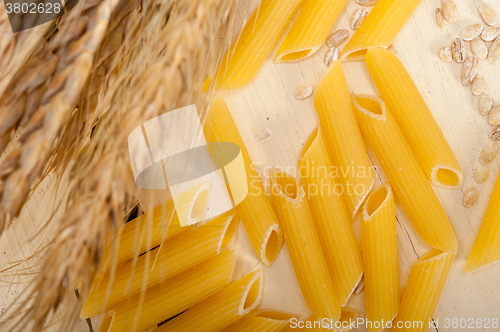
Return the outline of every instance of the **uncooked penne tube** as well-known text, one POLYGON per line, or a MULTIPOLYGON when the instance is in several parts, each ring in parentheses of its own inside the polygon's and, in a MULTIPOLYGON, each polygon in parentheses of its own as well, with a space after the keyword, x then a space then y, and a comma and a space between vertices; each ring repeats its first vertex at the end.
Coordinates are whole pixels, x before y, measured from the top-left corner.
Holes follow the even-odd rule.
POLYGON ((453 254, 457 253, 457 240, 452 226, 431 185, 415 158, 409 144, 391 112, 380 98, 374 96, 358 95, 353 95, 353 100, 359 124, 368 143, 373 149, 375 154, 390 182, 410 221, 419 235, 425 242, 433 247, 453 254))
POLYGON ((417 7, 421 0, 379 0, 345 47, 340 57, 346 61, 358 61, 363 60, 368 46, 388 48, 417 7))
POLYGON ((296 317, 293 315, 275 311, 264 311, 255 311, 247 315, 222 331, 223 332, 279 332, 283 330, 288 325, 291 318, 296 317))
POLYGON ((324 131, 334 164, 339 168, 338 172, 350 216, 353 220, 374 183, 374 174, 365 147, 363 140, 352 109, 352 104, 343 69, 340 61, 335 61, 317 87, 314 103, 320 120, 320 124, 324 131))
POLYGON ((428 331, 429 327, 429 321, 432 317, 435 311, 456 255, 440 251, 436 249, 432 249, 413 264, 407 284, 404 291, 400 306, 399 312, 392 325, 394 331, 423 332, 428 331), (407 322, 411 322, 411 328, 397 328, 398 324, 404 326, 409 326, 407 322))
POLYGON ((468 273, 472 272, 480 268, 494 263, 500 260, 500 173, 497 180, 497 181, 481 226, 465 268, 465 272, 468 273))
POLYGON ((361 223, 362 246, 363 260, 365 268, 364 284, 365 288, 365 301, 367 321, 378 322, 378 324, 368 325, 369 332, 378 332, 384 330, 384 322, 390 322, 397 316, 399 303, 399 283, 396 226, 395 207, 394 197, 391 187, 386 183, 374 190, 368 197, 363 209, 363 219, 361 223))
MULTIPOLYGON (((113 264, 117 265, 133 259, 143 253, 159 245, 164 241, 191 229, 191 226, 181 227, 173 199, 154 208, 153 211, 144 214, 125 224, 118 230, 115 243, 116 247, 112 248, 113 244, 109 242, 103 257, 103 262, 100 270, 106 270, 113 264), (112 253, 112 249, 116 249, 116 253, 112 253)), ((208 203, 208 199, 210 192, 210 188, 205 186, 205 189, 192 198, 192 208, 204 210, 208 203)))
POLYGON ((404 66, 395 54, 383 49, 370 47, 367 52, 365 61, 371 76, 380 93, 382 98, 390 109, 409 142, 419 163, 430 180, 435 184, 444 188, 457 189, 461 188, 463 184, 463 176, 461 168, 455 156, 418 89, 404 66))
POLYGON ((135 262, 131 261, 118 266, 114 274, 109 270, 95 278, 88 297, 80 314, 82 318, 88 318, 99 314, 125 299, 138 293, 145 288, 150 288, 169 278, 198 264, 220 253, 230 242, 238 226, 238 218, 235 218, 235 211, 230 211, 203 225, 167 241, 160 247, 138 258, 135 262), (147 274, 147 284, 143 285, 145 274, 147 274))
POLYGON ((311 56, 316 53, 325 41, 327 37, 348 1, 349 0, 307 0, 304 4, 298 16, 278 49, 275 59, 275 63, 299 61, 311 56))
POLYGON ((134 330, 141 331, 160 323, 184 311, 199 302, 215 294, 229 284, 233 274, 236 256, 236 251, 226 251, 161 283, 146 290, 144 294, 137 294, 118 304, 109 309, 99 331, 104 332, 125 331, 134 330))
POLYGON ((267 58, 287 27, 302 3, 302 0, 262 0, 261 2, 251 17, 246 23, 241 33, 238 38, 221 61, 216 73, 215 88, 217 90, 230 90, 240 88, 251 82, 267 58))
POLYGON ((272 200, 277 212, 283 230, 289 253, 299 285, 305 300, 310 310, 319 317, 331 319, 337 321, 340 316, 340 304, 324 257, 311 213, 306 199, 304 190, 295 179, 282 172, 272 169, 271 174, 271 184, 272 200))
POLYGON ((338 332, 346 332, 350 331, 355 327, 360 314, 358 310, 346 307, 341 307, 341 316, 339 320, 333 323, 329 320, 321 319, 314 315, 311 316, 305 320, 302 321, 294 318, 290 320, 290 325, 281 331, 282 332, 306 331, 311 332, 325 332, 329 331, 338 332))
POLYGON ((237 321, 254 309, 261 301, 263 285, 263 272, 259 270, 248 274, 212 296, 190 308, 187 312, 167 322, 159 327, 156 332, 183 332, 187 331, 194 332, 217 332, 229 326, 237 321))
POLYGON ((363 276, 363 266, 358 245, 344 201, 337 190, 340 185, 335 177, 330 176, 333 166, 327 150, 321 128, 318 126, 308 138, 300 155, 299 162, 299 172, 312 213, 322 248, 341 307, 344 306, 363 276))
POLYGON ((240 147, 244 160, 246 173, 248 184, 248 194, 246 198, 236 206, 236 209, 254 249, 260 259, 266 266, 270 266, 277 256, 283 244, 283 239, 276 214, 263 186, 256 169, 252 165, 252 161, 247 151, 236 126, 226 105, 223 99, 217 97, 213 102, 205 123, 204 128, 206 137, 209 142, 227 142, 236 144, 240 147))

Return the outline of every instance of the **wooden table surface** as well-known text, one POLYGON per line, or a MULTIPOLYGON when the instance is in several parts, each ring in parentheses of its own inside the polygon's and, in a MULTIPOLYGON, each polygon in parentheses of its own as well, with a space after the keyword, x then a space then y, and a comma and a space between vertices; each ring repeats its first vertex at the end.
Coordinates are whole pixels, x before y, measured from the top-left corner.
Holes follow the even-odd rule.
MULTIPOLYGON (((483 23, 476 8, 482 1, 470 0, 456 1, 459 12, 459 21, 439 31, 435 19, 435 8, 440 5, 440 0, 423 0, 394 42, 398 55, 407 68, 431 110, 463 169, 466 186, 474 185, 472 177, 473 171, 479 164, 479 155, 484 145, 489 142, 488 134, 491 130, 486 119, 477 112, 478 97, 472 95, 469 87, 464 87, 460 82, 460 64, 442 62, 437 55, 439 47, 450 45, 464 27, 474 23, 483 23)), ((266 186, 268 182, 265 173, 269 166, 278 166, 290 171, 297 166, 297 159, 303 143, 319 121, 313 106, 313 98, 301 101, 295 99, 294 92, 298 86, 307 83, 316 86, 327 70, 322 61, 327 47, 322 47, 318 53, 309 59, 293 64, 273 64, 270 57, 252 83, 240 90, 219 94, 224 97, 252 157, 266 186)), ((488 203, 500 166, 498 157, 490 165, 490 178, 479 187, 481 196, 476 206, 466 210, 461 203, 462 191, 434 188, 454 227, 459 244, 458 253, 434 317, 440 325, 436 331, 500 331, 500 328, 445 328, 445 318, 500 319, 500 263, 467 275, 463 271, 488 203)), ((274 264, 269 268, 264 268, 264 296, 259 308, 268 309, 272 308, 297 314, 304 319, 310 313, 301 295, 285 245, 274 264)), ((0 268, 8 262, 26 256, 36 245, 29 242, 19 251, 21 244, 25 243, 37 225, 47 217, 47 207, 50 201, 50 187, 39 188, 15 225, 0 237, 0 268)), ((421 241, 397 202, 397 226, 399 265, 401 290, 406 284, 412 264, 431 248, 421 241)), ((350 91, 354 93, 378 94, 363 63, 345 63, 344 67, 350 91)), ((260 265, 241 224, 236 245, 239 254, 235 278, 260 265)), ((488 91, 493 99, 500 102, 500 65, 490 65, 487 60, 480 60, 480 72, 488 82, 488 91)), ((16 284, 7 284, 0 275, 0 308, 2 312, 24 285, 18 282, 30 277, 16 276, 16 284)), ((257 0, 241 0, 233 38, 237 37, 238 26, 248 19, 257 4, 257 0)), ((358 6, 351 0, 343 12, 334 29, 348 28, 349 17, 358 6)), ((364 293, 351 296, 347 306, 359 309, 364 318, 364 293)), ((74 331, 88 331, 87 323, 81 320, 74 331)), ((359 240, 360 226, 359 215, 353 226, 359 240)), ((500 1, 490 0, 496 11, 500 14, 500 1)), ((387 179, 380 171, 377 177, 380 182, 387 179)), ((371 159, 377 167, 377 161, 370 152, 371 159)), ((100 321, 94 320, 94 330, 100 321)), ((356 331, 367 331, 363 327, 356 331)))

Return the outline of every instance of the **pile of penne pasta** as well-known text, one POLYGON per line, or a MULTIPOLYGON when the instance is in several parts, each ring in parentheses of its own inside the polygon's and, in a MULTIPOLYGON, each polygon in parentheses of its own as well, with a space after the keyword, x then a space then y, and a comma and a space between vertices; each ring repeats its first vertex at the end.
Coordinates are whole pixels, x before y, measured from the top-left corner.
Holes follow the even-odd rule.
MULTIPOLYGON (((248 184, 248 195, 235 209, 201 225, 181 227, 172 200, 126 224, 119 232, 117 250, 108 249, 81 313, 82 319, 105 313, 101 331, 142 330, 160 325, 156 331, 292 331, 289 321, 297 316, 277 311, 254 310, 262 300, 263 272, 258 269, 237 279, 233 275, 237 253, 230 248, 240 220, 260 261, 266 268, 274 262, 285 240, 302 294, 313 315, 307 321, 314 322, 323 319, 339 323, 335 331, 348 331, 342 323, 359 318, 359 311, 344 306, 360 283, 364 282, 367 321, 373 322, 368 331, 380 331, 392 325, 392 330, 425 331, 434 313, 457 251, 457 240, 452 226, 431 185, 454 189, 462 188, 463 174, 459 164, 425 102, 407 71, 396 55, 386 50, 421 0, 379 0, 316 88, 314 103, 320 123, 306 141, 298 160, 299 180, 275 168, 270 174, 271 198, 268 197, 224 100, 215 97, 204 121, 204 133, 208 142, 230 142, 239 145, 243 156, 248 184), (399 286, 395 207, 396 197, 421 239, 434 248, 414 262, 406 287, 401 296, 399 286), (364 61, 381 96, 350 94, 340 61, 364 61), (372 149, 388 180, 376 188, 374 170, 366 149, 367 145, 372 149), (357 215, 361 215, 361 245, 356 239, 351 223, 357 215), (328 175, 333 166, 343 170, 339 179, 328 175), (423 322, 420 328, 405 328, 405 322, 423 322), (344 188, 341 195, 331 188, 344 188)), ((347 1, 295 0, 263 0, 221 62, 216 75, 205 84, 216 90, 229 90, 242 87, 253 79, 284 33, 289 28, 278 49, 274 62, 298 61, 314 54, 325 41, 347 1)), ((500 179, 496 186, 482 226, 466 267, 467 273, 500 260, 500 179)), ((327 331, 318 326, 314 331, 327 331)))

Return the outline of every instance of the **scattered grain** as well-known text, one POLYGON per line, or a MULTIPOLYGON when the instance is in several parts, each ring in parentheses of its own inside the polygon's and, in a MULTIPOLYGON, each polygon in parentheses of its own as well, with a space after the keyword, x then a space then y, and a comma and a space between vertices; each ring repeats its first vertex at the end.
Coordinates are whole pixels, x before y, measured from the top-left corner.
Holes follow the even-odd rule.
POLYGON ((468 187, 465 191, 463 197, 463 199, 462 203, 464 207, 469 208, 475 205, 478 200, 480 194, 479 190, 475 187, 468 187))
POLYGON ((484 183, 487 179, 489 174, 489 171, 487 167, 483 165, 481 165, 477 167, 474 172, 474 179, 476 183, 480 184, 484 183))
POLYGON ((466 85, 471 85, 474 80, 477 77, 478 73, 478 59, 474 56, 470 56, 469 55, 462 65, 461 80, 463 85, 468 86, 466 85))
POLYGON ((482 32, 481 37, 484 41, 492 41, 499 36, 500 36, 500 27, 488 27, 482 32))
POLYGON ((362 275, 361 279, 358 284, 353 293, 356 294, 361 294, 364 290, 364 278, 362 275))
POLYGON ((494 106, 490 112, 488 118, 488 123, 495 126, 498 125, 500 125, 500 104, 498 104, 494 106))
POLYGON ((355 1, 358 5, 370 7, 375 5, 376 4, 378 0, 355 0, 355 1))
POLYGON ((458 19, 458 10, 456 6, 452 0, 443 0, 442 3, 442 11, 443 19, 448 23, 456 23, 458 19))
POLYGON ((490 134, 489 136, 491 140, 497 141, 495 140, 500 140, 500 126, 497 126, 490 134))
POLYGON ((444 23, 441 9, 439 8, 437 8, 435 12, 437 25, 438 25, 439 29, 442 30, 444 26, 444 23))
POLYGON ((438 53, 441 60, 448 63, 451 62, 452 56, 451 49, 448 47, 444 47, 444 46, 439 49, 439 53, 438 53))
POLYGON ((489 142, 483 149, 480 156, 480 161, 482 165, 486 165, 490 163, 497 156, 499 149, 499 145, 495 142, 489 142))
POLYGON ((324 60, 324 62, 325 66, 330 67, 333 63, 335 61, 339 58, 339 49, 336 47, 332 47, 334 48, 329 48, 329 49, 325 55, 324 60))
POLYGON ((312 85, 310 84, 305 84, 298 87, 295 92, 295 98, 299 100, 303 100, 309 98, 313 93, 314 89, 312 85))
POLYGON ((484 22, 488 25, 493 26, 498 22, 498 18, 496 13, 493 7, 489 4, 484 4, 484 3, 479 5, 479 12, 484 22))
POLYGON ((471 53, 479 59, 486 59, 488 55, 488 48, 484 42, 480 37, 476 37, 476 38, 472 40, 470 45, 471 47, 471 53))
POLYGON ((483 31, 483 26, 480 24, 473 24, 463 29, 461 35, 462 39, 466 41, 470 41, 480 36, 483 31))
POLYGON ((471 90, 473 95, 478 96, 480 96, 484 91, 486 87, 486 81, 483 76, 478 75, 474 80, 472 84, 471 90))
POLYGON ((486 94, 481 95, 481 96, 479 100, 479 112, 480 114, 485 116, 489 114, 493 106, 493 102, 492 97, 488 94, 484 93, 486 94))
POLYGON ((358 8, 353 14, 351 19, 351 23, 350 25, 351 29, 356 30, 359 28, 368 14, 366 10, 361 8, 358 8))
POLYGON ((346 29, 340 29, 333 32, 333 33, 329 35, 326 41, 326 45, 330 48, 339 46, 345 42, 349 36, 349 31, 346 29))
POLYGON ((490 46, 489 51, 488 57, 488 61, 493 64, 496 64, 500 62, 500 37, 497 37, 490 46))
POLYGON ((452 57, 457 63, 461 63, 464 62, 467 57, 467 49, 463 40, 459 38, 456 38, 453 42, 451 47, 452 57))

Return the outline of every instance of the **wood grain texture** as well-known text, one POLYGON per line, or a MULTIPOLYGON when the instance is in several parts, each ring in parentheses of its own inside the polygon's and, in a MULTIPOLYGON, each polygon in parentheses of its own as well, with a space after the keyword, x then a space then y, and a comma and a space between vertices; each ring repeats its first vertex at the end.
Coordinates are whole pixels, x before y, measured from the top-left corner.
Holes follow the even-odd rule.
MULTIPOLYGON (((488 138, 491 128, 477 110, 478 97, 473 96, 469 88, 460 83, 460 64, 442 62, 437 55, 440 46, 449 46, 464 27, 474 23, 483 23, 476 9, 482 0, 456 1, 460 17, 456 24, 448 25, 440 31, 435 20, 435 10, 441 1, 423 0, 394 42, 398 49, 398 55, 414 80, 463 169, 465 186, 473 185, 473 171, 479 164, 479 155, 488 138)), ((307 83, 317 85, 327 69, 323 64, 323 57, 327 49, 324 45, 315 56, 297 63, 273 64, 274 52, 266 61, 262 69, 249 85, 241 89, 221 94, 225 99, 251 156, 260 172, 264 184, 268 189, 268 168, 277 165, 290 172, 296 167, 300 149, 319 121, 311 98, 301 101, 294 99, 294 91, 300 85, 307 83)), ((466 210, 461 204, 462 192, 433 187, 449 217, 456 233, 459 245, 456 258, 434 317, 439 321, 439 331, 465 331, 460 328, 444 328, 445 318, 500 318, 498 303, 500 296, 500 263, 467 275, 463 271, 486 209, 496 176, 500 170, 500 159, 496 158, 489 166, 490 178, 480 186, 481 196, 476 206, 466 210)), ((311 315, 300 293, 285 244, 275 263, 264 271, 264 294, 259 308, 274 309, 297 314, 304 319, 311 315)), ((0 266, 13 257, 19 258, 26 254, 18 249, 46 213, 44 203, 35 195, 15 225, 0 238, 0 266)), ((396 201, 400 285, 403 292, 413 263, 430 249, 418 236, 406 217, 400 204, 396 201)), ((377 94, 364 63, 346 63, 344 67, 350 92, 364 94, 377 94)), ((242 227, 240 227, 237 242, 238 256, 234 279, 261 265, 242 227)), ((500 101, 500 65, 493 65, 484 60, 478 65, 488 84, 488 91, 495 101, 500 101)), ((241 27, 257 6, 258 0, 241 0, 236 26, 241 27)), ((7 285, 0 280, 0 309, 6 305, 23 285, 7 285)), ((348 28, 350 15, 358 6, 351 0, 333 29, 348 28)), ((347 306, 359 309, 362 317, 366 317, 364 307, 364 293, 351 296, 347 306)), ((379 167, 377 185, 387 179, 379 167)), ((360 236, 360 220, 353 224, 358 240, 360 236)), ((89 331, 84 321, 74 331, 89 331)), ((500 3, 492 0, 491 3, 500 14, 500 3)), ((492 331, 495 329, 475 328, 469 331, 492 331)), ((150 201, 145 198, 139 198, 143 206, 150 201)), ((373 153, 369 150, 371 159, 377 167, 373 153)), ((100 324, 95 318, 94 330, 100 324)), ((233 38, 239 33, 236 29, 233 38)))

